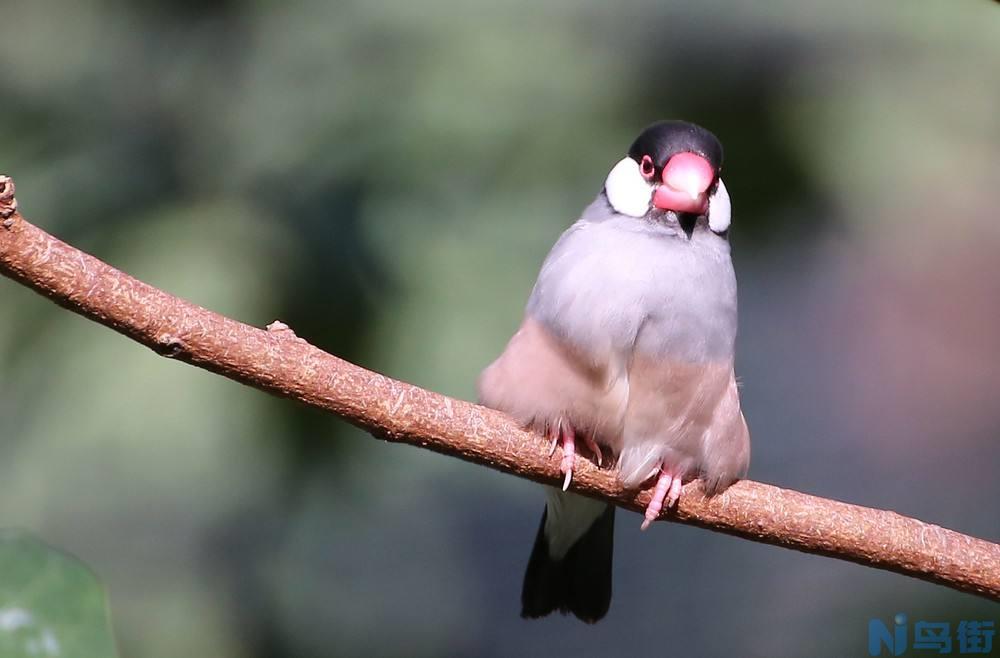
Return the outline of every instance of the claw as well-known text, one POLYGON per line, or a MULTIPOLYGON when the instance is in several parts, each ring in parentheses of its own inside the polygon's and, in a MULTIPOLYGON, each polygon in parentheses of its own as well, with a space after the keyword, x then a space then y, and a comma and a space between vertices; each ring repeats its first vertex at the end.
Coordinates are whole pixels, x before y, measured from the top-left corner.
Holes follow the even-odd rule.
POLYGON ((560 433, 562 441, 563 455, 560 465, 560 471, 564 472, 565 476, 563 484, 563 491, 567 491, 572 478, 572 473, 575 462, 575 434, 573 429, 568 423, 564 424, 560 420, 560 433))
POLYGON ((546 433, 550 439, 549 457, 551 457, 554 453, 559 440, 562 429, 562 421, 561 419, 554 425, 549 425, 546 433))
POLYGON ((601 449, 594 439, 592 435, 587 435, 584 439, 584 443, 588 449, 594 456, 598 467, 601 467, 603 462, 603 457, 601 449))

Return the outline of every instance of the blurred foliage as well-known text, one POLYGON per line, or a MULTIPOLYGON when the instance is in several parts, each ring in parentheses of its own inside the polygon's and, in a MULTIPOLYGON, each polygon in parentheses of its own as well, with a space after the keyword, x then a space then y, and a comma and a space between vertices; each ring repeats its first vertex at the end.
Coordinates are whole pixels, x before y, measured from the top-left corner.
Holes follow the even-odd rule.
POLYGON ((113 658, 117 653, 109 627, 105 595, 95 576, 80 562, 20 533, 2 531, 0 535, 0 654, 7 658, 63 656, 67 658, 113 658))
MULTIPOLYGON (((888 507, 983 536, 1000 537, 995 512, 969 502, 997 497, 993 375, 944 365, 994 361, 996 347, 973 329, 992 326, 993 294, 970 284, 994 280, 981 268, 963 275, 972 245, 996 246, 995 180, 1000 142, 1000 9, 988 2, 767 0, 760 2, 405 2, 5 0, 0 28, 0 170, 14 176, 23 213, 44 228, 154 285, 256 326, 281 318, 304 338, 347 359, 448 394, 471 399, 476 375, 511 335, 543 254, 592 196, 639 129, 656 118, 684 117, 712 128, 727 147, 726 181, 735 202, 734 244, 741 285, 741 373, 755 444, 751 476, 861 503, 888 507), (930 397, 890 395, 907 382, 947 382, 930 397), (917 286, 910 306, 892 306, 904 284, 917 286), (944 345, 977 349, 928 361, 944 345), (942 233, 960 243, 943 259, 942 233), (957 311, 941 313, 944 298, 960 299, 957 311), (934 285, 943 270, 962 283, 934 285)), ((399 655, 651 652, 670 644, 681 654, 843 655, 862 646, 868 617, 958 609, 970 599, 894 576, 671 526, 640 537, 623 516, 618 544, 617 599, 609 619, 585 634, 566 620, 527 625, 516 619, 518 584, 542 502, 532 485, 430 454, 377 443, 333 419, 156 356, 49 304, 10 282, 0 280, 0 524, 25 526, 80 555, 106 577, 123 653, 147 656, 399 655)))

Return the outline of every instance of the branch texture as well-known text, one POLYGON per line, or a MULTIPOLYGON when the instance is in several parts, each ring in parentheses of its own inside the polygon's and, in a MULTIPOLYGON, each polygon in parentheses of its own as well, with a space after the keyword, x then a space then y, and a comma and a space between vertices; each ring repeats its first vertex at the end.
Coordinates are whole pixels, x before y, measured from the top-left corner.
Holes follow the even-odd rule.
MULTIPOLYGON (((324 409, 388 441, 412 444, 552 486, 560 484, 559 454, 549 457, 547 443, 539 436, 523 431, 510 418, 496 411, 440 395, 367 370, 326 353, 306 342, 280 322, 260 329, 229 319, 152 287, 55 238, 31 224, 18 213, 11 178, 0 176, 0 272, 72 311, 111 328, 165 356, 198 366, 252 387, 324 409)), ((1000 545, 890 512, 848 504, 747 480, 710 499, 703 495, 698 480, 685 486, 678 508, 663 512, 661 519, 698 526, 752 540, 885 569, 1000 601, 1000 545)), ((650 493, 623 490, 612 473, 581 459, 574 473, 572 490, 641 513, 650 493)))

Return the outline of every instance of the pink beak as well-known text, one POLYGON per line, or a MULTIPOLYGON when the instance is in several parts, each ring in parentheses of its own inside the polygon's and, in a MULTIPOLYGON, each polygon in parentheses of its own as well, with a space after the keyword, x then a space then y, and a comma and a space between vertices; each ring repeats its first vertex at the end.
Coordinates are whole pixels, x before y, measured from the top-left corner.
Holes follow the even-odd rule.
POLYGON ((714 180, 715 175, 714 170, 708 161, 701 156, 688 152, 682 152, 671 157, 663 168, 661 185, 656 188, 653 197, 653 205, 659 209, 685 213, 704 214, 708 209, 708 200, 706 192, 714 180))

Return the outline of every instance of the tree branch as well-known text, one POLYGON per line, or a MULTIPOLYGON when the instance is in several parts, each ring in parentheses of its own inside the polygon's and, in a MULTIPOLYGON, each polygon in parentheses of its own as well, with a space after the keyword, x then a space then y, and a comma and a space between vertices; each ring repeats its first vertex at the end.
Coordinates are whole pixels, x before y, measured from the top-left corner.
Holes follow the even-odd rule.
MULTIPOLYGON (((521 429, 506 415, 470 403, 450 398, 374 373, 318 350, 279 322, 261 330, 222 316, 154 288, 62 242, 27 222, 17 211, 13 182, 0 176, 0 272, 46 296, 63 307, 121 333, 166 357, 180 360, 265 391, 324 409, 388 441, 416 445, 552 486, 560 483, 559 455, 549 456, 545 440, 521 429)), ((714 498, 705 498, 697 481, 687 484, 677 509, 664 512, 662 519, 693 525, 756 541, 832 557, 892 571, 1000 601, 1000 545, 890 512, 857 506, 744 480, 714 498)), ((635 511, 643 511, 650 493, 623 490, 612 471, 599 469, 589 462, 579 459, 572 490, 635 511)))

